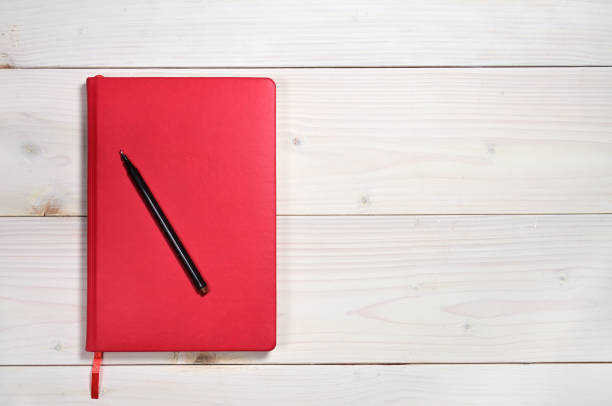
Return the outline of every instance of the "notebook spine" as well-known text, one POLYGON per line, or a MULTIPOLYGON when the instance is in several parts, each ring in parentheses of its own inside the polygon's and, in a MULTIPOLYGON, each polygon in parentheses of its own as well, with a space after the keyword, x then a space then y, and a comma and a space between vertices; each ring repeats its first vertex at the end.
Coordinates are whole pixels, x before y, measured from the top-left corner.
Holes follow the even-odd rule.
POLYGON ((87 78, 88 126, 88 170, 87 193, 87 208, 88 212, 87 223, 87 324, 86 351, 96 351, 96 334, 97 312, 96 306, 97 302, 96 293, 96 254, 95 250, 96 222, 95 192, 96 188, 96 172, 97 124, 97 103, 98 85, 100 77, 87 78))

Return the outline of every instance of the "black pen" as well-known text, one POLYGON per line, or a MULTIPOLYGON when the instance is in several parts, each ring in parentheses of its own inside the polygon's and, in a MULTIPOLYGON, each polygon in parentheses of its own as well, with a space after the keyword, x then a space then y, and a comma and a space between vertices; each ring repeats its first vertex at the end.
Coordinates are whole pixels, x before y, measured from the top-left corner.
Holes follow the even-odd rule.
POLYGON ((142 198, 172 247, 176 255, 180 260, 183 266, 190 277, 196 289, 201 295, 205 295, 208 291, 207 285, 170 223, 163 212, 139 171, 130 161, 121 149, 120 155, 126 170, 134 185, 138 190, 142 198))

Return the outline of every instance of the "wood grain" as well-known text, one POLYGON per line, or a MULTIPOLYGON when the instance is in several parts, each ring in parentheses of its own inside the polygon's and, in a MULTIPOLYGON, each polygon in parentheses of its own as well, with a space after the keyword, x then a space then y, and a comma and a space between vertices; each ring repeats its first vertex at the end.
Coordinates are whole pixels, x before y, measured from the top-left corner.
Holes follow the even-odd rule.
POLYGON ((85 215, 86 115, 84 88, 85 77, 99 73, 118 76, 271 76, 278 87, 277 192, 279 215, 325 214, 612 213, 612 68, 536 68, 532 69, 310 69, 219 70, 0 70, 0 196, 0 215, 85 215))
MULTIPOLYGON (((278 84, 278 213, 278 247, 278 348, 270 353, 106 353, 102 377, 102 404, 320 404, 536 405, 611 404, 612 345, 612 215, 543 215, 554 213, 612 213, 612 69, 580 66, 612 66, 612 3, 604 1, 397 1, 157 1, 56 2, 6 0, 0 8, 0 216, 86 216, 86 116, 84 84, 86 76, 269 76, 278 84), (608 364, 468 365, 379 365, 415 363, 592 362, 608 364), (432 67, 562 66, 567 68, 432 69, 432 67), (541 214, 510 216, 411 216, 410 214, 466 214, 541 214), (40 67, 132 67, 140 69, 8 69, 40 67), (295 67, 300 69, 229 69, 241 67, 295 67), (395 216, 291 216, 293 215, 399 215, 395 216), (362 67, 358 69, 325 69, 321 67, 362 67), (162 69, 158 67, 219 69, 162 69)), ((85 310, 85 218, 0 218, 0 366, 0 404, 70 404, 88 400, 91 354, 84 352, 85 310)))
MULTIPOLYGON (((335 216, 279 217, 278 223, 278 316, 277 349, 269 353, 109 353, 104 357, 107 364, 237 363, 254 364, 296 363, 467 362, 531 362, 612 361, 612 249, 612 215, 585 215, 563 216, 335 216)), ((2 218, 0 226, 0 364, 90 364, 92 355, 84 352, 85 310, 85 218, 2 218)))
POLYGON ((0 63, 12 67, 130 67, 365 66, 411 66, 608 65, 612 63, 612 4, 606 1, 500 0, 493 2, 440 0, 432 1, 422 0, 406 2, 400 0, 374 1, 339 0, 332 2, 320 0, 304 2, 300 0, 256 2, 246 0, 213 2, 129 1, 113 0, 95 4, 74 0, 58 2, 6 0, 0 3, 0 63))
MULTIPOLYGON (((102 370, 101 395, 96 405, 165 405, 169 404, 194 405, 202 404, 227 405, 261 404, 270 405, 406 405, 481 405, 485 406, 528 405, 607 405, 612 402, 611 365, 594 364, 576 365, 425 365, 313 366, 104 366, 102 370)), ((60 405, 85 403, 88 399, 88 381, 90 366, 55 367, 0 367, 0 391, 6 404, 31 404, 60 405)))

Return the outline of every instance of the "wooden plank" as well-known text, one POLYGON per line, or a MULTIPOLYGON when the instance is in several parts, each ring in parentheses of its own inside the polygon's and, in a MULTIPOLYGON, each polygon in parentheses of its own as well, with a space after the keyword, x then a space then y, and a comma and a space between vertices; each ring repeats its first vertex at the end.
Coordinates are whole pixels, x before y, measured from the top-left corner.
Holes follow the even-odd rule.
POLYGON ((400 1, 284 1, 253 2, 248 0, 215 2, 130 1, 111 0, 92 5, 78 0, 58 2, 7 0, 0 3, 0 63, 17 67, 73 67, 104 66, 134 67, 361 66, 411 66, 608 65, 612 63, 612 4, 606 1, 500 0, 494 2, 439 0, 400 1))
MULTIPOLYGON (((269 353, 110 353, 105 356, 106 364, 147 363, 264 363, 506 362, 612 361, 612 294, 612 215, 584 215, 566 216, 542 215, 534 216, 337 216, 278 217, 278 317, 277 348, 269 353)), ((84 352, 85 312, 85 218, 0 218, 0 364, 90 364, 92 355, 84 352)))
POLYGON ((279 214, 424 214, 473 213, 612 213, 612 68, 544 68, 538 69, 290 69, 239 70, 0 70, 0 175, 0 215, 85 215, 85 191, 86 111, 84 87, 85 77, 98 73, 120 76, 138 75, 159 76, 271 76, 278 85, 277 192, 279 214))
MULTIPOLYGON (((609 405, 612 401, 612 387, 609 383, 612 370, 611 364, 591 364, 553 365, 378 365, 344 366, 322 365, 236 366, 106 366, 102 367, 101 395, 96 405, 130 405, 202 404, 242 405, 247 404, 284 405, 350 405, 359 404, 376 405, 399 404, 456 405, 547 405, 556 406, 581 404, 596 405, 609 405)), ((89 397, 88 390, 90 367, 82 366, 29 367, 0 367, 0 392, 6 404, 29 404, 62 405, 86 402, 89 397)))

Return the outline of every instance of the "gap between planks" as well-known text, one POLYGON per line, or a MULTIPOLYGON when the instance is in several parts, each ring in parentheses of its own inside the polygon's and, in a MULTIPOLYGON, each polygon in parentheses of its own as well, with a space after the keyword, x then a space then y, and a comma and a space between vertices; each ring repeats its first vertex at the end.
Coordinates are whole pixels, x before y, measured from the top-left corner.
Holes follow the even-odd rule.
POLYGON ((216 69, 220 70, 235 69, 255 70, 260 69, 481 69, 485 68, 490 69, 531 69, 554 68, 610 68, 612 65, 533 65, 529 66, 521 65, 392 65, 370 66, 263 66, 159 66, 142 66, 138 67, 126 66, 112 66, 108 67, 102 66, 55 66, 51 65, 47 66, 19 67, 8 64, 0 66, 0 69, 29 70, 72 70, 93 69, 116 70, 144 70, 167 69, 179 70, 200 69, 216 69))
MULTIPOLYGON (((411 217, 434 216, 578 216, 601 215, 610 215, 612 212, 592 212, 570 213, 565 212, 557 213, 548 213, 526 212, 524 213, 441 213, 383 213, 379 214, 375 213, 351 214, 277 214, 276 217, 411 217)), ((87 215, 49 215, 44 214, 40 215, 0 215, 0 218, 87 218, 87 215)))
MULTIPOLYGON (((328 363, 324 362, 304 363, 251 363, 247 364, 241 363, 227 363, 222 364, 212 363, 184 363, 180 364, 174 363, 117 363, 105 364, 103 360, 102 365, 111 366, 192 366, 200 365, 205 366, 234 366, 238 367, 251 366, 353 366, 449 366, 458 365, 462 366, 499 365, 571 365, 612 364, 612 361, 580 361, 558 362, 460 362, 362 362, 355 362, 351 363, 333 362, 328 363)), ((80 367, 87 366, 87 364, 1 364, 0 367, 80 367)))

